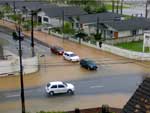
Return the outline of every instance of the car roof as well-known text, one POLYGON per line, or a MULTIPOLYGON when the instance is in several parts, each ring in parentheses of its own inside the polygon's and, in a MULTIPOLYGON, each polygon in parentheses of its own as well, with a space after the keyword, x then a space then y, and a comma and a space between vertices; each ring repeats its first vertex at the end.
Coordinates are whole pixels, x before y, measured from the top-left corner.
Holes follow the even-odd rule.
POLYGON ((62 47, 55 45, 50 47, 54 48, 62 48, 62 47))
POLYGON ((88 58, 84 58, 80 60, 89 61, 94 61, 88 58))
POLYGON ((51 85, 62 84, 64 83, 60 81, 52 81, 54 82, 49 82, 51 85))
POLYGON ((65 51, 65 53, 70 54, 74 54, 74 52, 69 51, 65 51))

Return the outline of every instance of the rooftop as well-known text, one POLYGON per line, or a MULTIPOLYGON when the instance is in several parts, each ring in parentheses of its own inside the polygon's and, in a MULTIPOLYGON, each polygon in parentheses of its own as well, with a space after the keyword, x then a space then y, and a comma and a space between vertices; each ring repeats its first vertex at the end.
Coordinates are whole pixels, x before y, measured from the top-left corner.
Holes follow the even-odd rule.
POLYGON ((125 20, 115 21, 109 22, 105 22, 105 25, 111 27, 116 30, 118 31, 131 30, 146 29, 144 30, 150 29, 150 19, 142 18, 133 18, 131 19, 125 20))
POLYGON ((150 113, 150 77, 146 77, 137 89, 133 95, 129 100, 125 106, 124 107, 122 111, 122 113, 150 113))
POLYGON ((105 13, 100 13, 92 14, 84 15, 80 16, 80 22, 81 24, 88 23, 96 23, 97 21, 98 18, 99 20, 99 22, 103 22, 110 21, 117 19, 120 19, 121 17, 122 16, 115 13, 109 12, 103 12, 105 13))

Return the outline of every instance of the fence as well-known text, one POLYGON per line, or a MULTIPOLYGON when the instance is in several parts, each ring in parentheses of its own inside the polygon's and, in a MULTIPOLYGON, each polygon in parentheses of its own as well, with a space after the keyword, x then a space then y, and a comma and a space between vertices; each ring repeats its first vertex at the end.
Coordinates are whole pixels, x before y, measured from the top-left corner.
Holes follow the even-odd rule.
POLYGON ((104 42, 107 44, 112 45, 125 42, 129 42, 136 41, 143 40, 143 35, 136 35, 138 36, 127 37, 123 37, 116 39, 108 39, 104 42))
MULTIPOLYGON (((122 38, 121 40, 121 38, 117 40, 108 40, 109 42, 109 44, 103 43, 101 49, 99 46, 99 42, 94 43, 96 44, 91 43, 91 41, 83 41, 81 38, 80 44, 81 44, 91 47, 105 51, 109 52, 113 54, 128 58, 138 60, 143 60, 150 61, 150 53, 148 53, 136 52, 123 49, 110 45, 109 46, 110 42, 112 44, 123 42, 126 41, 124 42, 128 41, 127 42, 135 40, 134 41, 142 40, 143 38, 143 36, 137 36, 133 38, 133 37, 122 38)), ((69 40, 77 43, 79 43, 79 39, 71 38, 67 39, 69 40)), ((57 36, 57 34, 56 32, 54 35, 53 33, 53 35, 57 36)), ((62 36, 58 35, 60 37, 62 36)))

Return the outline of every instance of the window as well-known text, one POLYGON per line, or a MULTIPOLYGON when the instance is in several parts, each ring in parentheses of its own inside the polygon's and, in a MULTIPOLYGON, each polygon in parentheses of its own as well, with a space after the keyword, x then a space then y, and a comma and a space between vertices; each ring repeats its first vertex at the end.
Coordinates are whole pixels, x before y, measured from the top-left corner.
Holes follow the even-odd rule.
POLYGON ((79 23, 76 23, 76 27, 78 28, 79 27, 79 23))
POLYGON ((65 88, 65 86, 63 85, 58 85, 58 88, 65 88))
POLYGON ((137 31, 135 30, 133 30, 132 33, 133 36, 137 34, 137 31))
POLYGON ((65 53, 66 56, 69 56, 67 55, 69 54, 65 53))
POLYGON ((43 20, 46 22, 48 22, 48 18, 44 17, 43 20))
POLYGON ((57 85, 54 85, 50 88, 57 88, 57 85))

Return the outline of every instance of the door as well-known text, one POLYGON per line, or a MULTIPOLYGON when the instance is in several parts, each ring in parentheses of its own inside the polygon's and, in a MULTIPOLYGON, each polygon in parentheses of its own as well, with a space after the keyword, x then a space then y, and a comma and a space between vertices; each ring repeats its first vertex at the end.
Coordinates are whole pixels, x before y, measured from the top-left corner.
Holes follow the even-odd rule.
POLYGON ((58 93, 58 89, 57 85, 52 85, 51 87, 51 91, 55 92, 53 93, 58 93))
POLYGON ((115 39, 118 39, 118 32, 114 32, 114 35, 115 39))
POLYGON ((67 92, 67 88, 62 84, 59 84, 58 87, 58 92, 61 93, 66 93, 67 92))
POLYGON ((67 60, 70 60, 70 58, 69 54, 66 53, 65 56, 67 60))

